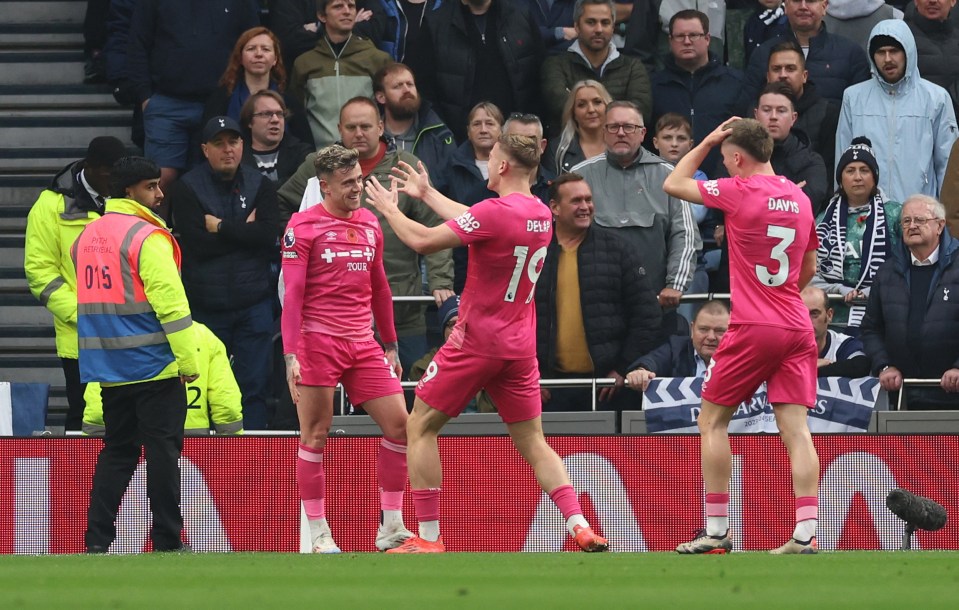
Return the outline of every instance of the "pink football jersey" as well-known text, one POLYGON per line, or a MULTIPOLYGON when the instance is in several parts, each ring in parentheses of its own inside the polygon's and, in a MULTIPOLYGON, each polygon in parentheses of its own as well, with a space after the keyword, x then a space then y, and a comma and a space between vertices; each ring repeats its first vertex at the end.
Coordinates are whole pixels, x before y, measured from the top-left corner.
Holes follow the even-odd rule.
POLYGON ((771 175, 754 175, 745 180, 739 177, 697 182, 706 206, 722 210, 725 214, 725 234, 728 241, 732 309, 730 323, 769 325, 795 329, 812 329, 809 314, 799 294, 798 279, 805 253, 818 248, 818 242, 810 201, 797 185, 783 177, 771 175))
POLYGON ((446 223, 469 248, 468 271, 457 324, 449 340, 465 352, 492 358, 517 359, 535 356, 536 325, 534 292, 552 234, 552 214, 538 198, 515 194, 504 197, 487 199, 472 206, 468 211, 446 223))
MULTIPOLYGON (((357 341, 373 339, 371 304, 376 281, 386 282, 382 259, 383 237, 381 227, 371 211, 361 208, 355 211, 350 219, 337 218, 328 213, 321 204, 303 212, 294 214, 282 239, 282 265, 285 275, 293 272, 292 267, 305 267, 305 287, 303 291, 301 332, 318 332, 357 341)), ((390 328, 386 336, 396 336, 390 328)))

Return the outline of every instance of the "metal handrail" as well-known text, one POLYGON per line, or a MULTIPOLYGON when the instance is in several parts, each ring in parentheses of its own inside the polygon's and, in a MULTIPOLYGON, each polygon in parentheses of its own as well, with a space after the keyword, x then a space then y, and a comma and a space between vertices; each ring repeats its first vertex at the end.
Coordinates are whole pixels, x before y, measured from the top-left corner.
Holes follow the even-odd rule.
POLYGON ((939 386, 941 383, 941 379, 930 379, 904 378, 902 382, 902 387, 899 388, 896 410, 897 412, 902 410, 901 406, 905 392, 905 386, 909 385, 922 386, 939 386))
MULTIPOLYGON (((680 301, 687 302, 704 302, 716 299, 726 300, 730 300, 730 293, 692 293, 684 294, 680 297, 680 301)), ((435 298, 429 295, 399 296, 393 295, 393 302, 410 302, 435 303, 435 298)), ((844 296, 839 294, 826 294, 829 301, 844 301, 844 296)), ((853 304, 863 305, 869 300, 867 299, 854 299, 853 304)))
MULTIPOLYGON (((571 378, 567 379, 541 379, 539 383, 541 387, 592 387, 591 409, 595 412, 597 410, 596 399, 596 389, 600 387, 611 387, 615 385, 616 380, 611 378, 571 378)), ((346 399, 345 392, 342 391, 342 385, 338 384, 336 387, 340 390, 340 415, 346 415, 346 399)), ((417 387, 418 381, 402 381, 400 386, 405 390, 417 387)))

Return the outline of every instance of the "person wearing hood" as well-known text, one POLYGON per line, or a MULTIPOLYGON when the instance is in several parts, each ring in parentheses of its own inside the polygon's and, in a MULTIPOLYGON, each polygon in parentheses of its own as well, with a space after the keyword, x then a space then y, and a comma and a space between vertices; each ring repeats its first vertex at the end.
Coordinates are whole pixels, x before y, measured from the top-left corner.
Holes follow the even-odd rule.
POLYGON ((79 430, 82 422, 84 385, 80 380, 78 360, 76 272, 69 250, 84 227, 102 215, 109 188, 112 167, 117 160, 126 155, 125 145, 118 139, 107 135, 91 139, 84 159, 73 162, 58 173, 48 188, 43 190, 28 214, 25 234, 24 269, 31 293, 53 314, 57 351, 64 373, 68 405, 66 430, 79 430))
POLYGON ((831 0, 827 6, 824 22, 831 32, 847 38, 861 46, 868 53, 868 45, 869 35, 875 25, 881 21, 891 19, 903 19, 903 12, 882 0, 831 0))
POLYGON ((939 201, 926 195, 912 195, 904 202, 901 215, 902 246, 893 250, 893 256, 880 267, 874 281, 862 325, 861 340, 872 363, 872 373, 878 377, 881 387, 888 392, 901 391, 904 378, 940 379, 939 387, 906 387, 908 410, 959 409, 959 311, 954 302, 959 294, 959 267, 956 263, 959 244, 945 228, 945 210, 939 201))
POLYGON ((915 192, 938 198, 952 145, 957 139, 956 117, 951 98, 945 89, 920 77, 915 39, 907 24, 899 20, 886 20, 876 25, 871 33, 869 45, 872 76, 870 80, 851 87, 844 93, 836 139, 836 158, 840 157, 854 136, 864 135, 870 139, 881 172, 879 185, 886 196, 894 200, 904 200, 915 192))
POLYGON ((952 98, 955 111, 959 111, 959 29, 956 25, 956 0, 915 0, 915 11, 907 17, 906 21, 916 40, 919 71, 922 77, 946 89, 952 98))
POLYGON ((816 274, 811 281, 812 285, 822 289, 828 294, 837 294, 843 296, 843 302, 835 304, 831 324, 858 329, 865 311, 864 302, 869 296, 873 280, 882 263, 892 257, 892 250, 899 246, 901 236, 900 225, 901 203, 886 200, 878 188, 879 169, 868 138, 858 136, 840 158, 836 173, 839 188, 817 220, 817 233, 819 240, 816 274))

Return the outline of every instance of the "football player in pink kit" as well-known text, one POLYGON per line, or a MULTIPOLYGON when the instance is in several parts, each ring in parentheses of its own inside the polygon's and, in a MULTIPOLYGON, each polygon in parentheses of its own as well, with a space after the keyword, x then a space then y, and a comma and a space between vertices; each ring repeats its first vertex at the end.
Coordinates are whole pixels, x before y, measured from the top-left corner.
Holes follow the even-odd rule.
POLYGON ((382 515, 375 544, 380 551, 394 548, 412 536, 402 521, 402 501, 407 477, 406 458, 406 409, 399 378, 401 371, 397 354, 397 339, 393 321, 392 297, 383 266, 383 234, 375 215, 360 206, 362 175, 357 151, 336 145, 320 149, 314 162, 324 200, 307 211, 294 214, 283 237, 282 264, 286 287, 282 317, 282 333, 288 385, 297 409, 301 430, 296 471, 299 490, 310 528, 313 553, 339 553, 325 517, 325 478, 323 452, 333 415, 334 386, 341 381, 352 403, 361 405, 383 431, 377 459, 382 515), (371 310, 386 351, 376 342, 371 324, 371 310))
POLYGON ((449 200, 432 188, 422 164, 417 170, 403 163, 391 191, 372 181, 365 186, 369 201, 380 211, 403 242, 422 254, 463 245, 471 247, 466 284, 461 300, 458 322, 417 386, 415 404, 408 423, 410 481, 420 532, 389 553, 443 552, 445 548, 439 530, 439 498, 442 475, 436 436, 448 420, 458 415, 476 392, 484 387, 494 401, 516 447, 533 469, 538 481, 564 515, 569 533, 584 551, 607 551, 608 542, 590 529, 561 459, 546 442, 542 431, 538 367, 536 362, 534 291, 552 232, 550 209, 530 193, 530 178, 538 169, 541 151, 536 137, 504 133, 490 153, 488 187, 500 195, 468 207, 449 200), (430 229, 404 216, 396 206, 398 189, 425 202, 448 222, 430 229))
POLYGON ((678 545, 678 553, 726 553, 733 549, 728 530, 729 481, 731 474, 731 455, 727 427, 738 405, 752 396, 762 382, 767 382, 768 400, 772 403, 780 434, 790 457, 796 505, 796 525, 792 538, 772 554, 816 553, 819 461, 807 424, 807 410, 816 404, 817 348, 811 322, 799 293, 815 273, 818 242, 810 202, 797 185, 775 174, 769 162, 774 140, 757 121, 732 118, 721 125, 681 160, 662 186, 669 195, 725 211, 729 249, 732 311, 728 330, 713 357, 702 386, 702 408, 698 421, 701 437, 701 459, 705 486, 706 530, 690 542, 678 545), (721 144, 723 162, 731 178, 706 181, 693 180, 694 173, 712 147, 721 144))

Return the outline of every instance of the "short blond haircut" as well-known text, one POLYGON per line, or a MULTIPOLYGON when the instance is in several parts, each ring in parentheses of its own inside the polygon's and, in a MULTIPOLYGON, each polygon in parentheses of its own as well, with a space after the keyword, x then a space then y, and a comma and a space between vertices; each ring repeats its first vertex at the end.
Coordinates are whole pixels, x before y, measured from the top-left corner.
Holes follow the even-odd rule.
POLYGON ((338 144, 334 144, 323 148, 318 151, 314 160, 314 166, 317 178, 325 180, 329 178, 334 172, 344 169, 350 170, 358 163, 359 157, 359 152, 355 149, 350 149, 338 144))
POLYGON ((540 143, 538 139, 532 136, 528 136, 508 133, 502 133, 498 141, 503 152, 507 155, 520 166, 527 170, 536 170, 539 166, 541 154, 540 143))

